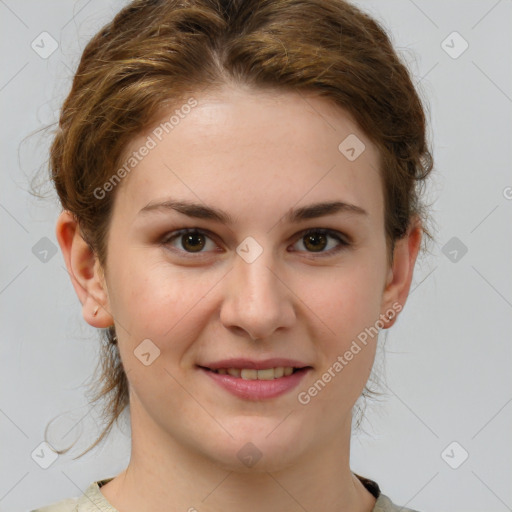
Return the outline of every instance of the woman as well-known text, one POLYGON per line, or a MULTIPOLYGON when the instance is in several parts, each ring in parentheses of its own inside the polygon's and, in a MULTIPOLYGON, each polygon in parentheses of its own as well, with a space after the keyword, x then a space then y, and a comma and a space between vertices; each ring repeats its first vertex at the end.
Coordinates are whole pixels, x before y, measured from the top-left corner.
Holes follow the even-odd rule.
POLYGON ((128 467, 119 475, 92 483, 85 494, 37 510, 44 511, 231 511, 403 511, 381 492, 377 483, 349 470, 352 411, 370 376, 380 330, 390 328, 405 304, 426 226, 418 187, 432 170, 423 107, 408 72, 395 53, 384 30, 374 20, 343 0, 137 1, 130 3, 88 43, 61 113, 59 128, 51 149, 50 169, 63 209, 57 223, 57 237, 86 321, 106 334, 100 398, 106 399, 110 417, 102 438, 129 404, 133 449, 128 467))

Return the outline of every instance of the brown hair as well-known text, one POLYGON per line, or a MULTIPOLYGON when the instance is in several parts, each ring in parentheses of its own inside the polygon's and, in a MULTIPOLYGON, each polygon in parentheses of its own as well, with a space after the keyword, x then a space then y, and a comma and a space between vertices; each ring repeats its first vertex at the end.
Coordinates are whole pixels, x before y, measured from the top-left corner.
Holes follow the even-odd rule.
MULTIPOLYGON (((388 248, 388 261, 392 260, 394 242, 405 235, 413 217, 421 218, 424 235, 433 240, 426 226, 426 208, 420 201, 420 187, 434 166, 427 142, 425 111, 406 67, 397 55, 386 32, 374 19, 343 0, 135 0, 124 8, 90 40, 83 53, 70 92, 63 105, 57 133, 51 147, 50 164, 51 175, 63 208, 72 212, 78 221, 84 237, 103 266, 106 261, 107 237, 115 190, 100 199, 93 193, 111 178, 128 143, 158 120, 164 111, 193 94, 232 83, 259 89, 267 88, 284 91, 317 93, 348 111, 379 150, 385 207, 385 231, 388 248)), ((118 352, 114 329, 104 331, 99 385, 93 401, 103 400, 106 428, 87 452, 105 437, 129 402, 128 383, 118 352)))

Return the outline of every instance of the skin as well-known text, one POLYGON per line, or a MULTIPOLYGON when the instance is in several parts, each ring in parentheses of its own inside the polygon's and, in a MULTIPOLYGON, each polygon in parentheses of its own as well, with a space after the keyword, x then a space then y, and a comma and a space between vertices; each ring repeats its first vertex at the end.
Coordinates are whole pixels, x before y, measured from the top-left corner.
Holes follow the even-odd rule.
MULTIPOLYGON (((393 265, 387 263, 384 230, 384 202, 377 149, 345 111, 314 95, 249 90, 227 86, 220 90, 195 97, 199 104, 118 184, 109 234, 107 263, 103 269, 83 240, 70 212, 63 212, 57 222, 57 236, 87 323, 102 329, 115 323, 121 355, 130 385, 132 451, 129 467, 100 490, 113 506, 122 512, 195 510, 204 511, 371 511, 376 501, 349 469, 351 409, 365 386, 375 357, 376 336, 305 406, 297 401, 298 392, 306 390, 349 348, 354 339, 395 305, 405 305, 421 240, 421 224, 415 218, 406 237, 395 244, 393 265), (253 401, 232 396, 195 367, 199 364, 236 356, 252 358, 291 357, 313 367, 296 389, 271 400, 253 401), (160 209, 139 213, 147 204, 171 198, 199 203, 224 210, 236 220, 230 227, 216 221, 190 218, 175 211, 160 209), (343 212, 293 223, 285 222, 284 216, 291 209, 335 199, 366 209, 367 215, 343 212), (185 227, 206 230, 202 254, 193 252, 180 236, 165 244, 165 236, 185 227), (341 244, 333 237, 308 245, 301 231, 311 228, 333 229, 352 244, 334 252, 341 244), (349 134, 356 134, 367 147, 352 163, 337 148, 349 134), (250 235, 264 250, 256 260, 248 264, 235 250, 250 235), (147 367, 133 353, 144 339, 151 339, 161 354, 147 367), (242 464, 236 454, 250 441, 263 456, 251 469, 242 464)), ((133 140, 126 154, 141 147, 150 131, 133 140)), ((383 325, 389 329, 397 316, 383 325)))

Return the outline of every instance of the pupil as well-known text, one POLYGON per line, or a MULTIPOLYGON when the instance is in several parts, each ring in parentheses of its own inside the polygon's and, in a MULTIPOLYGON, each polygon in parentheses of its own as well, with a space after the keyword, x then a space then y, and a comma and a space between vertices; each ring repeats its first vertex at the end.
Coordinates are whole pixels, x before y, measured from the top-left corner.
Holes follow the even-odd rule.
POLYGON ((312 234, 306 236, 306 247, 308 247, 310 241, 311 243, 312 241, 313 245, 312 250, 315 251, 321 251, 324 247, 325 249, 326 241, 326 236, 323 234, 312 234), (321 248, 315 247, 315 243, 319 243, 320 241, 321 248))
POLYGON ((188 235, 184 235, 184 240, 183 247, 186 249, 191 248, 193 251, 202 249, 204 246, 204 240, 202 239, 202 235, 198 234, 186 234, 188 235), (195 244, 193 240, 197 240, 195 244), (198 239, 199 241, 198 243, 197 241, 198 239), (189 245, 189 247, 186 246, 189 245))

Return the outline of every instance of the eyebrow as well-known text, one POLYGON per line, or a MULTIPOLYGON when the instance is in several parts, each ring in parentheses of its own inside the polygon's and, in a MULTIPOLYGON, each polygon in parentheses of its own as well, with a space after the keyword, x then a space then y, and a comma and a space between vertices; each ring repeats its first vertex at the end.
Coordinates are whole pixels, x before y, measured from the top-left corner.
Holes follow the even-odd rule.
MULTIPOLYGON (((212 220, 227 225, 233 225, 235 222, 233 217, 228 213, 218 209, 201 204, 187 201, 179 201, 170 199, 159 202, 151 202, 140 210, 139 214, 143 214, 157 210, 167 211, 172 210, 193 218, 212 220)), ((368 216, 368 212, 362 208, 356 205, 340 201, 330 201, 317 203, 295 209, 290 209, 284 216, 284 222, 297 223, 301 221, 339 213, 351 213, 363 216, 368 216)))

